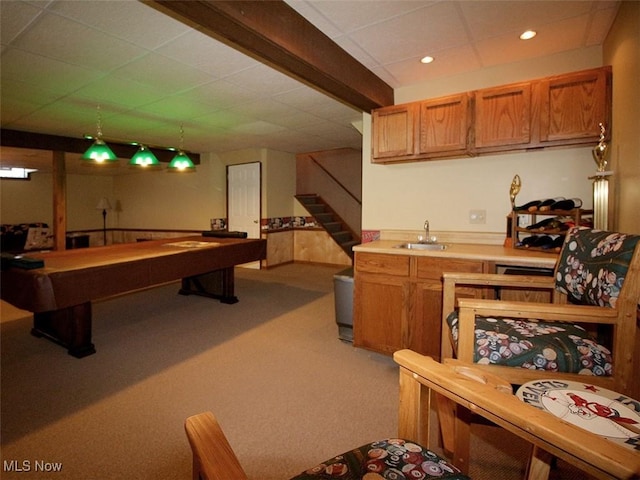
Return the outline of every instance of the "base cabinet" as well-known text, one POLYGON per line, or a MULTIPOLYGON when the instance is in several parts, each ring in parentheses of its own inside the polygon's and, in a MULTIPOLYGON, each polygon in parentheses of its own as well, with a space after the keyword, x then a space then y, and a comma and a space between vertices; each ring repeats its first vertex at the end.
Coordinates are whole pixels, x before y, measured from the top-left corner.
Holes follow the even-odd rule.
MULTIPOLYGON (((384 354, 390 355, 400 349, 408 348, 439 360, 442 329, 441 325, 442 307, 442 272, 487 272, 488 263, 481 261, 444 258, 366 253, 356 252, 355 262, 354 319, 354 346, 368 349, 384 354)), ((457 292, 461 296, 482 296, 483 292, 473 290, 457 292)))

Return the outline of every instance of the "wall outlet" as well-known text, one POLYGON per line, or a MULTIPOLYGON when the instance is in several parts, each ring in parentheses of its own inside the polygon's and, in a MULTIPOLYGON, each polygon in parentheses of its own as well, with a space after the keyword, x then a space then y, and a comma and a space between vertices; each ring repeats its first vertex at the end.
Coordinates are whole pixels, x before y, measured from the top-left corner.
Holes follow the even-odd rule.
POLYGON ((485 224, 486 222, 486 210, 470 210, 469 213, 469 223, 474 224, 485 224))

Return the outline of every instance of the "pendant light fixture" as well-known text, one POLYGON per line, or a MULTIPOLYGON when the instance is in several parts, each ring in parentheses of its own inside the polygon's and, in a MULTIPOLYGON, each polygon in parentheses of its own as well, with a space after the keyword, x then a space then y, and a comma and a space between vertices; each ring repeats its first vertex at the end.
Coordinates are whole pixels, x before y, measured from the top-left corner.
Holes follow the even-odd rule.
POLYGON ((151 167, 156 167, 160 165, 159 161, 152 151, 142 144, 140 144, 138 151, 134 154, 129 163, 130 166, 151 167))
POLYGON ((98 104, 97 111, 97 133, 94 142, 84 154, 82 158, 85 160, 91 160, 97 163, 103 163, 106 161, 117 161, 117 157, 114 153, 102 139, 102 129, 100 107, 98 104))
POLYGON ((174 158, 170 162, 167 168, 167 172, 195 172, 195 166, 189 157, 185 154, 184 149, 184 130, 183 125, 181 125, 180 132, 180 144, 178 152, 174 158))

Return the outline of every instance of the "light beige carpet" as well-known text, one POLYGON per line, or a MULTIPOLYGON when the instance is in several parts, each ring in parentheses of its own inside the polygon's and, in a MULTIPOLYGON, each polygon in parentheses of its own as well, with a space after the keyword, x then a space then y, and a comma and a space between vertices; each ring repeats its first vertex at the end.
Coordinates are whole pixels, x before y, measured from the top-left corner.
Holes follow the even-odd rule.
MULTIPOLYGON (((391 358, 355 348, 338 339, 334 313, 333 274, 343 268, 294 264, 267 270, 236 269, 236 291, 241 303, 229 306, 204 297, 177 295, 177 283, 95 303, 93 337, 98 353, 80 360, 69 356, 63 348, 30 336, 31 318, 4 306, 2 311, 1 372, 2 479, 191 479, 191 456, 182 425, 186 416, 209 410, 216 414, 247 473, 255 480, 286 479, 324 459, 364 443, 397 434, 397 369, 391 358), (47 463, 61 466, 60 472, 36 472, 36 468, 47 463)), ((494 427, 480 426, 474 430, 471 473, 475 479, 521 479, 528 448, 524 443, 494 427)), ((559 468, 552 478, 584 478, 569 469, 559 468)))

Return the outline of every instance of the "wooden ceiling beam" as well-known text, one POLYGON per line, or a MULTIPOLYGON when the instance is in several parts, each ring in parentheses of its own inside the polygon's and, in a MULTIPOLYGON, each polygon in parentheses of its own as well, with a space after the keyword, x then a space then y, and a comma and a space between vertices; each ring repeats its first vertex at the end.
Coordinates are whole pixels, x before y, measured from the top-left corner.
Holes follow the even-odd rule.
POLYGON ((144 3, 276 69, 295 78, 356 109, 366 112, 376 108, 393 104, 394 96, 392 88, 350 55, 282 0, 258 1, 233 0, 229 1, 201 0, 140 0, 144 3))

